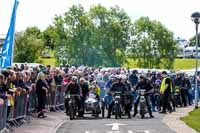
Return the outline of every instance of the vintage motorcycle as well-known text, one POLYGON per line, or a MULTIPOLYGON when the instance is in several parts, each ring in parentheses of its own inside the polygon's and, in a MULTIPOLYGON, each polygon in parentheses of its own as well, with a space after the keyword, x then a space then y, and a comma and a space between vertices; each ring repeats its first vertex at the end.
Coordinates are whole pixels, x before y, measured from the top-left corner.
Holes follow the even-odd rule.
POLYGON ((97 94, 92 93, 90 94, 89 95, 86 99, 84 103, 84 108, 85 112, 93 115, 96 117, 98 117, 101 112, 100 105, 99 101, 96 95, 97 94))
POLYGON ((71 120, 75 119, 76 115, 77 117, 78 109, 78 99, 80 99, 80 95, 74 95, 70 94, 72 95, 67 94, 65 97, 65 99, 68 104, 66 108, 67 108, 67 112, 65 112, 69 115, 70 119, 71 120))
POLYGON ((144 89, 140 89, 139 92, 140 98, 139 103, 140 107, 139 105, 140 110, 140 114, 142 119, 143 119, 147 111, 147 109, 145 97, 146 90, 144 89))
POLYGON ((121 92, 115 92, 113 95, 114 105, 115 119, 121 118, 122 112, 123 108, 122 110, 121 100, 122 96, 121 98, 122 94, 121 92))

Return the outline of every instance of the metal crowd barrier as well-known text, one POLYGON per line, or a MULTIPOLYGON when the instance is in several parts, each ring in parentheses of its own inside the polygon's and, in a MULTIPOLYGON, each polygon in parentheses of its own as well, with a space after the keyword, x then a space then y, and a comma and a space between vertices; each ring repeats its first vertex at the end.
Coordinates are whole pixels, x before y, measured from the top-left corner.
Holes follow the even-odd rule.
POLYGON ((63 86, 61 85, 57 85, 56 90, 56 108, 59 110, 63 110, 64 108, 64 95, 65 91, 63 86))
POLYGON ((28 110, 27 108, 27 114, 34 117, 37 117, 37 109, 38 103, 37 96, 35 92, 36 88, 35 90, 35 84, 33 84, 31 88, 31 90, 28 95, 28 102, 27 106, 28 110))
MULTIPOLYGON (((11 104, 10 100, 4 100, 3 104, 1 105, 0 103, 0 133, 4 132, 2 131, 8 129, 12 131, 12 126, 19 127, 21 124, 30 122, 29 117, 26 116, 30 116, 37 117, 37 108, 38 104, 37 95, 35 92, 35 85, 33 84, 30 91, 28 92, 27 92, 23 90, 16 90, 13 95, 13 104, 11 104)), ((49 111, 54 111, 58 110, 59 111, 64 110, 64 103, 65 87, 62 85, 58 85, 54 88, 56 89, 50 89, 47 95, 46 100, 46 106, 49 111)))
POLYGON ((7 115, 7 100, 0 99, 3 103, 0 103, 0 131, 2 132, 6 131, 6 127, 7 115))
POLYGON ((16 92, 15 93, 13 97, 14 99, 14 105, 8 106, 9 110, 7 117, 7 122, 11 125, 7 127, 11 128, 12 126, 13 125, 17 127, 24 123, 29 122, 29 119, 27 119, 28 105, 28 94, 24 91, 18 91, 16 92))
POLYGON ((63 85, 57 85, 55 88, 55 89, 50 88, 47 95, 46 100, 46 107, 49 111, 53 111, 60 110, 58 111, 64 110, 64 97, 65 91, 63 85))

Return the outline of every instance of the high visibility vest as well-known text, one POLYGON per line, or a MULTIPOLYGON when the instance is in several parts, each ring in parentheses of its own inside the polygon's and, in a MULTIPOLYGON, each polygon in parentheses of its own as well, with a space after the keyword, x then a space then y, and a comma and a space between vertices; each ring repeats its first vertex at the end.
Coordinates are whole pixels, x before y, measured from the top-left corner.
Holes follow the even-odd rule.
MULTIPOLYGON (((167 79, 170 77, 165 77, 167 78, 164 78, 161 84, 160 91, 161 95, 162 94, 165 92, 165 88, 166 82, 165 84, 166 80, 167 79)), ((171 93, 173 90, 172 86, 172 82, 170 80, 170 89, 171 93)))
POLYGON ((99 87, 97 87, 99 86, 95 87, 95 93, 100 96, 100 91, 101 91, 99 87))

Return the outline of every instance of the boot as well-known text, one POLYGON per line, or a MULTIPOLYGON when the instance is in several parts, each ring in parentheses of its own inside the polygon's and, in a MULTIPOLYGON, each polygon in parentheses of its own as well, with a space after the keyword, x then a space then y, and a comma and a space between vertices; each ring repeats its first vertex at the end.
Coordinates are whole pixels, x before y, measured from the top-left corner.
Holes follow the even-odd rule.
POLYGON ((134 112, 133 116, 134 118, 137 114, 138 113, 134 112))

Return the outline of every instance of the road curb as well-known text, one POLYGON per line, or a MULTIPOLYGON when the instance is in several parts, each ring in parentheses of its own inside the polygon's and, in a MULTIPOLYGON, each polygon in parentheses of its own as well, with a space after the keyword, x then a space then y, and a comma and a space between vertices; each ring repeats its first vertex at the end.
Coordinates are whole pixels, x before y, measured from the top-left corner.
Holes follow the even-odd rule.
POLYGON ((170 114, 168 114, 165 116, 164 117, 162 121, 162 122, 166 124, 169 128, 178 133, 196 133, 198 132, 188 126, 182 121, 181 122, 180 118, 189 115, 187 114, 193 110, 193 107, 188 107, 186 108, 178 108, 177 111, 170 114))
POLYGON ((57 130, 66 122, 67 122, 67 120, 63 120, 59 122, 50 132, 51 133, 56 133, 57 130))

